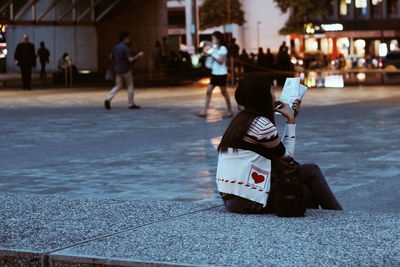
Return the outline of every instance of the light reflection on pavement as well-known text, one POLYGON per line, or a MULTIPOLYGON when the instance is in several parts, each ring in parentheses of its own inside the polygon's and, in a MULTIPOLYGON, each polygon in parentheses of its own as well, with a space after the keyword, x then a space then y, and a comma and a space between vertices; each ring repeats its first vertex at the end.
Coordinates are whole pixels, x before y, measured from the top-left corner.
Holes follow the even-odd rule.
MULTIPOLYGON (((207 120, 194 116, 203 108, 205 88, 171 88, 139 89, 135 96, 138 104, 142 105, 144 109, 132 111, 126 108, 126 92, 121 92, 112 104, 113 108, 110 112, 103 109, 102 102, 107 93, 106 89, 83 88, 79 90, 36 90, 32 91, 0 90, 0 156, 0 189, 5 192, 22 192, 38 194, 63 194, 77 197, 212 202, 219 203, 214 181, 217 159, 216 147, 230 120, 222 118, 226 111, 224 100, 218 90, 213 95, 211 113, 207 120)), ((399 135, 400 107, 398 103, 400 92, 396 87, 350 87, 337 89, 310 89, 304 100, 304 107, 298 122, 298 136, 296 148, 296 158, 301 162, 315 162, 320 165, 335 192, 345 192, 349 189, 376 182, 379 177, 395 177, 400 175, 400 148, 399 135)), ((277 118, 281 126, 283 119, 277 118)))

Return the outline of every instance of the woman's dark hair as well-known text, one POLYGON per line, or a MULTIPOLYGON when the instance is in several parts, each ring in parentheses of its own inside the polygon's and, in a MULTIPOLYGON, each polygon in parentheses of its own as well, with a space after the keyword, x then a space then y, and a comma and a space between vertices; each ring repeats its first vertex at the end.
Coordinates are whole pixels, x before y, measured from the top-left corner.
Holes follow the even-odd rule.
POLYGON ((272 103, 273 98, 271 91, 272 82, 270 78, 262 75, 257 75, 253 74, 247 76, 240 81, 235 93, 235 97, 237 104, 245 108, 238 114, 235 117, 231 122, 224 134, 221 142, 218 147, 218 152, 226 152, 229 147, 234 148, 238 148, 244 136, 247 132, 255 118, 260 116, 265 117, 275 124, 274 115, 274 107, 272 103))
POLYGON ((216 37, 219 40, 219 44, 220 46, 225 45, 224 36, 220 31, 216 31, 212 33, 212 36, 216 37))
POLYGON ((119 34, 119 39, 121 42, 125 40, 125 37, 126 39, 129 35, 129 32, 125 31, 121 31, 119 34))

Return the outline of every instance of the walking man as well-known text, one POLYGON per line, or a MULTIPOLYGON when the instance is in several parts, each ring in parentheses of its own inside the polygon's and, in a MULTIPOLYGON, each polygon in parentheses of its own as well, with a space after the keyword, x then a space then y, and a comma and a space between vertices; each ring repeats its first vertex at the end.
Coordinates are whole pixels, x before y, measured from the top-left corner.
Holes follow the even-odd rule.
POLYGON ((41 65, 40 76, 41 79, 45 79, 47 75, 46 70, 46 64, 50 63, 49 62, 49 58, 50 54, 49 50, 45 47, 45 43, 43 41, 41 42, 40 43, 40 47, 37 52, 37 56, 41 65))
POLYGON ((31 90, 31 78, 32 68, 36 68, 36 57, 35 48, 33 44, 29 42, 29 37, 26 33, 23 36, 23 42, 19 43, 16 48, 14 55, 16 65, 20 67, 21 71, 22 81, 23 85, 23 89, 27 90, 31 90))
POLYGON ((134 92, 133 77, 132 73, 130 69, 130 63, 134 62, 145 54, 143 52, 139 52, 136 56, 132 56, 132 53, 130 47, 130 39, 129 32, 124 31, 119 34, 120 43, 114 47, 111 57, 115 62, 116 83, 115 87, 111 90, 106 99, 104 103, 106 109, 111 110, 111 101, 117 93, 123 86, 123 82, 128 89, 128 101, 130 109, 138 109, 141 107, 134 103, 134 92))

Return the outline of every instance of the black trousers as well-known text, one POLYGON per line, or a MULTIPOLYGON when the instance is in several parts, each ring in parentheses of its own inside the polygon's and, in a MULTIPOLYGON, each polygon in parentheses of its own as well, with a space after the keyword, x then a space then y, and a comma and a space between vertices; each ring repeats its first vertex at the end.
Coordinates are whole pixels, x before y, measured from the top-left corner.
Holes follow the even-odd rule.
POLYGON ((46 78, 47 74, 46 69, 46 62, 40 62, 41 66, 40 74, 40 78, 46 78))
MULTIPOLYGON (((301 164, 298 174, 303 184, 307 186, 309 198, 308 208, 315 209, 319 208, 333 210, 342 210, 342 207, 335 197, 325 179, 319 167, 315 164, 301 164)), ((231 195, 226 196, 228 197, 222 197, 224 204, 228 211, 238 213, 271 213, 272 209, 268 205, 264 207, 260 204, 243 198, 231 195)))
POLYGON ((31 88, 31 82, 32 66, 28 66, 24 65, 19 67, 21 68, 21 75, 22 79, 23 89, 28 90, 32 89, 31 88))

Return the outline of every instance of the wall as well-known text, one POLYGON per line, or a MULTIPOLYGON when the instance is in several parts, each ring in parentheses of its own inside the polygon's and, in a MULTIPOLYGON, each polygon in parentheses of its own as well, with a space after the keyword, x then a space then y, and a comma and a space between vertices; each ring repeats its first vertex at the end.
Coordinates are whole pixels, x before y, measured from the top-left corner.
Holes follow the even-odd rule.
MULTIPOLYGON (((57 71, 57 62, 64 52, 68 52, 76 66, 80 69, 88 69, 94 71, 98 69, 97 60, 97 49, 98 47, 96 27, 92 25, 84 26, 55 26, 50 24, 48 25, 9 25, 7 28, 7 46, 8 50, 7 61, 7 72, 16 72, 20 69, 15 66, 13 57, 16 45, 22 41, 22 35, 27 33, 30 37, 30 41, 34 44, 37 50, 41 41, 45 42, 47 47, 50 51, 50 64, 47 66, 49 71, 57 71)), ((55 9, 51 9, 41 20, 51 22, 60 17, 71 5, 71 0, 60 0, 57 4, 55 9)), ((36 4, 36 13, 38 17, 52 2, 52 0, 39 0, 36 4)), ((76 8, 78 14, 84 11, 91 3, 87 1, 80 1, 76 8)), ((33 19, 30 8, 19 20, 31 21, 33 19)), ((72 12, 70 12, 62 19, 69 22, 72 18, 72 12)), ((90 21, 90 13, 81 20, 84 21, 90 21)), ((39 71, 39 66, 36 70, 39 71)))
MULTIPOLYGON (((125 9, 118 10, 97 25, 80 26, 24 25, 9 25, 7 29, 7 44, 8 48, 7 65, 7 72, 16 72, 20 70, 15 66, 13 56, 16 45, 22 41, 22 34, 28 34, 32 43, 38 48, 41 41, 45 42, 51 54, 48 70, 53 71, 57 71, 57 62, 64 52, 68 52, 78 69, 88 69, 94 71, 104 71, 107 67, 108 56, 112 50, 113 46, 118 43, 118 35, 120 31, 125 30, 129 31, 133 40, 132 46, 135 51, 144 51, 146 56, 136 64, 136 71, 148 71, 149 63, 154 46, 155 41, 160 39, 168 34, 166 0, 133 0, 125 9)), ((47 14, 44 20, 52 20, 58 14, 62 13, 62 8, 68 8, 69 1, 60 1, 56 10, 57 14, 52 11, 47 14)), ((50 0, 42 0, 38 2, 38 10, 45 8, 50 0)), ((30 11, 23 17, 26 21, 32 19, 30 11)), ((84 10, 86 6, 79 6, 78 11, 84 10)), ((70 13, 65 19, 70 19, 70 13)), ((84 19, 86 22, 89 18, 84 19)))
POLYGON ((99 70, 105 70, 107 67, 107 63, 108 57, 112 50, 113 46, 118 43, 118 35, 120 31, 125 30, 131 33, 132 45, 133 51, 144 51, 145 57, 138 61, 135 67, 135 71, 147 71, 149 67, 149 62, 156 40, 161 40, 163 36, 167 36, 168 32, 167 9, 166 0, 146 0, 144 1, 133 1, 124 9, 120 11, 115 15, 101 23, 97 26, 99 45, 98 49, 99 65, 99 70))
MULTIPOLYGON (((19 70, 14 63, 14 57, 13 57, 16 45, 22 41, 22 35, 27 33, 30 37, 30 41, 35 45, 36 51, 39 47, 39 43, 42 41, 46 42, 46 46, 50 51, 50 64, 47 66, 49 71, 57 71, 57 62, 64 52, 68 52, 74 64, 80 69, 88 69, 94 71, 98 69, 97 62, 97 32, 95 26, 42 26, 20 25, 9 25, 7 28, 7 44, 8 48, 7 63, 7 72, 11 73, 19 70)), ((39 67, 35 69, 39 72, 39 67)))

